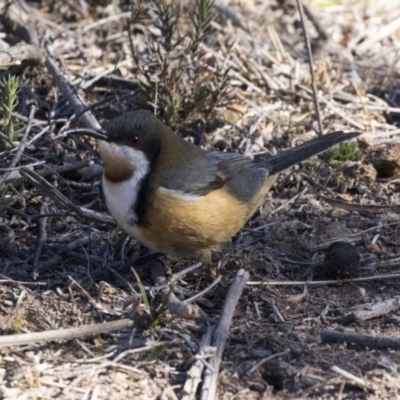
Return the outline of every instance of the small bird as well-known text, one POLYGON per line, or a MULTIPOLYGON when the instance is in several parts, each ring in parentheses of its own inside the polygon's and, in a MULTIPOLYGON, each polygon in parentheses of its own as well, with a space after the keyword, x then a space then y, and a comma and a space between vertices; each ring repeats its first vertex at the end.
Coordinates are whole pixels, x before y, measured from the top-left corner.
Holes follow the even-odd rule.
POLYGON ((182 257, 201 254, 208 261, 212 251, 217 250, 232 238, 263 203, 265 196, 273 184, 278 173, 359 134, 354 132, 349 133, 337 132, 321 136, 266 160, 256 161, 236 153, 225 153, 217 151, 206 151, 182 139, 149 111, 140 110, 127 113, 108 122, 105 126, 106 135, 89 131, 85 133, 99 139, 98 147, 104 166, 102 190, 108 210, 123 230, 143 245, 162 253, 182 257))

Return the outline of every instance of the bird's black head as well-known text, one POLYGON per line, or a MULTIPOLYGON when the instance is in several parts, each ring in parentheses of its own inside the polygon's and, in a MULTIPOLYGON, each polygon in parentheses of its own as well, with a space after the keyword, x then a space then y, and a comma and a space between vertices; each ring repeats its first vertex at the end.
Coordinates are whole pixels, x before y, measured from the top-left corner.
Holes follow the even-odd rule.
POLYGON ((136 111, 129 112, 110 121, 105 125, 104 129, 107 134, 107 141, 122 146, 126 146, 144 152, 150 162, 154 160, 159 151, 161 138, 161 132, 166 126, 155 116, 151 112, 144 110, 138 110, 136 111))

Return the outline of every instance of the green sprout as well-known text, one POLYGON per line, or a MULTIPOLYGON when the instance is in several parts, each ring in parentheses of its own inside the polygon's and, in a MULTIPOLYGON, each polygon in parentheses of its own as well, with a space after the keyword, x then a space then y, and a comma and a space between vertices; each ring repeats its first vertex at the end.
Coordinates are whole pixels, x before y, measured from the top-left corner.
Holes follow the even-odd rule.
POLYGON ((356 159, 359 151, 357 144, 352 142, 343 143, 329 151, 326 158, 326 161, 330 166, 335 167, 341 164, 346 161, 350 161, 356 159))

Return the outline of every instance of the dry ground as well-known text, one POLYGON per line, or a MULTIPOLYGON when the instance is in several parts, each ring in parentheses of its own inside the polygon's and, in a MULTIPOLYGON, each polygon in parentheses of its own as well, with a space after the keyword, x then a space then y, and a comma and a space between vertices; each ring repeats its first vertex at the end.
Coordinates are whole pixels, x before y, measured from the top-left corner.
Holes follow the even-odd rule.
MULTIPOLYGON (((328 38, 316 40, 318 31, 309 20, 307 26, 316 48, 316 75, 324 130, 357 130, 363 132, 355 162, 338 162, 335 168, 310 162, 281 176, 266 200, 265 206, 213 261, 223 279, 200 304, 209 319, 217 320, 226 294, 237 268, 249 270, 252 282, 278 281, 288 283, 313 279, 332 239, 346 240, 356 246, 361 255, 361 276, 372 277, 397 270, 396 260, 400 249, 398 217, 394 205, 399 204, 399 94, 400 2, 376 1, 315 1, 308 4, 328 38), (337 200, 328 204, 323 198, 337 200)), ((355 309, 371 309, 371 304, 398 298, 399 276, 384 279, 314 286, 249 285, 245 289, 235 313, 223 359, 218 388, 220 399, 394 399, 400 397, 399 354, 394 349, 323 343, 319 334, 326 329, 399 339, 400 313, 398 309, 365 321, 341 318, 355 309), (360 380, 343 376, 334 366, 348 372, 360 380)), ((122 318, 138 296, 139 288, 131 270, 133 266, 145 285, 151 285, 149 272, 135 261, 147 251, 135 243, 117 244, 115 225, 76 214, 51 199, 17 171, 7 177, 8 189, 3 199, 11 199, 0 217, 0 335, 73 327, 122 318)), ((219 126, 208 127, 201 140, 206 148, 238 151, 252 155, 278 151, 315 136, 316 121, 311 96, 308 64, 297 14, 291 15, 289 2, 279 5, 272 1, 223 1, 241 19, 242 27, 238 26, 220 9, 207 37, 203 56, 231 68, 230 93, 211 111, 219 126)), ((204 319, 186 321, 165 313, 153 324, 143 323, 123 332, 83 339, 0 349, 0 398, 11 399, 182 399, 182 389, 206 326, 204 319)), ((25 41, 48 51, 70 83, 102 122, 129 109, 138 108, 137 65, 131 54, 131 45, 147 47, 144 34, 150 25, 126 27, 130 14, 128 6, 81 1, 11 1, 9 17, 3 0, 0 45, 5 52, 25 41)), ((19 75, 21 88, 15 119, 25 125, 33 104, 37 107, 18 166, 46 162, 33 168, 75 204, 107 215, 99 193, 99 176, 81 168, 87 161, 94 172, 99 161, 92 142, 71 140, 58 133, 70 127, 74 112, 61 92, 43 58, 30 54, 29 61, 2 71, 3 77, 11 72, 19 75)), ((209 285, 213 279, 208 270, 196 270, 178 283, 189 293, 196 293, 209 285)), ((187 120, 204 119, 207 112, 188 112, 173 123, 187 138, 187 120)), ((167 269, 174 273, 197 261, 166 258, 167 269)), ((0 168, 8 168, 17 151, 0 150, 0 168)), ((135 314, 146 315, 142 304, 135 314)))

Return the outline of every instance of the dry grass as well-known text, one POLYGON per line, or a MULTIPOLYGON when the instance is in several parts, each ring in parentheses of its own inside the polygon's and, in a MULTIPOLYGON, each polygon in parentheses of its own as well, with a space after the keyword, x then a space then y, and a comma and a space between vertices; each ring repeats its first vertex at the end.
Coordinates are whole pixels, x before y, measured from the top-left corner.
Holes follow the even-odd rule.
MULTIPOLYGON (((316 125, 306 53, 297 15, 291 15, 290 2, 256 1, 224 1, 201 44, 188 57, 183 80, 156 81, 159 60, 147 41, 159 35, 152 18, 128 23, 131 14, 128 6, 88 1, 14 1, 1 21, 0 47, 9 55, 25 41, 47 51, 100 122, 132 109, 157 106, 160 114, 183 136, 207 148, 241 152, 259 158, 315 136, 316 125), (158 96, 179 95, 182 106, 167 113, 158 96), (153 66, 154 82, 144 97, 138 82, 153 66), (226 9, 240 17, 241 27, 227 17, 226 9), (197 64, 195 88, 189 66, 197 64), (199 90, 208 96, 196 97, 199 90)), ((399 91, 400 1, 312 1, 310 7, 328 40, 317 40, 317 30, 308 19, 307 25, 315 53, 315 72, 324 130, 357 130, 363 132, 355 162, 338 161, 336 168, 316 167, 314 161, 281 176, 266 200, 265 206, 214 260, 223 279, 200 304, 210 318, 217 319, 232 277, 241 266, 250 272, 252 281, 277 280, 287 282, 308 280, 324 256, 326 247, 334 237, 352 242, 361 253, 363 276, 396 271, 399 249, 398 214, 392 206, 400 204, 398 151, 400 100, 399 91), (342 201, 333 206, 323 201, 323 197, 342 201), (370 210, 369 205, 381 206, 379 213, 370 210), (360 205, 354 212, 348 204, 360 205)), ((36 47, 25 50, 21 63, 1 70, 2 79, 11 73, 19 76, 20 88, 14 121, 30 126, 18 143, 0 150, 0 183, 7 182, 7 190, 0 200, 0 331, 2 335, 71 327, 118 319, 133 313, 138 317, 147 315, 131 266, 146 286, 152 285, 148 271, 135 260, 147 252, 136 243, 118 240, 114 223, 108 218, 99 193, 99 159, 92 142, 67 138, 62 133, 75 123, 73 112, 36 47), (17 170, 5 171, 14 162, 15 166, 29 165, 67 200, 55 202, 17 170), (95 216, 75 206, 96 211, 95 216), (23 151, 16 160, 19 145, 23 151)), ((398 277, 384 280, 313 286, 248 286, 237 307, 224 355, 219 382, 219 399, 315 398, 393 399, 399 393, 399 354, 390 350, 321 343, 320 332, 326 328, 398 339, 399 310, 371 320, 353 322, 340 319, 355 307, 394 298, 399 292, 398 277), (362 380, 345 377, 343 369, 362 380)), ((133 329, 92 338, 0 349, 0 397, 7 399, 150 399, 181 399, 182 389, 206 328, 203 320, 185 321, 165 313, 150 326, 142 317, 133 329)), ((178 283, 186 297, 201 290, 213 280, 208 271, 196 270, 178 283)), ((192 29, 182 1, 177 36, 186 34, 192 29)), ((195 260, 165 259, 168 270, 177 272, 195 260)), ((173 49, 178 56, 184 41, 173 49)), ((166 57, 171 69, 177 63, 166 57)))

